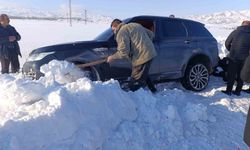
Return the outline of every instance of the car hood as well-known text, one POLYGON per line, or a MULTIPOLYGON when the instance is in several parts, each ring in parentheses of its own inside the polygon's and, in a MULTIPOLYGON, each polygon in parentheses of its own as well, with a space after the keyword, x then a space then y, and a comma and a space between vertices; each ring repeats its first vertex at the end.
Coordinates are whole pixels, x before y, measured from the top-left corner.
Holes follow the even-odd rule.
POLYGON ((98 41, 92 40, 94 41, 87 41, 77 42, 61 44, 53 45, 39 48, 32 51, 31 54, 34 54, 48 52, 61 52, 74 51, 78 51, 91 50, 97 48, 107 47, 108 43, 109 42, 103 41, 98 41))

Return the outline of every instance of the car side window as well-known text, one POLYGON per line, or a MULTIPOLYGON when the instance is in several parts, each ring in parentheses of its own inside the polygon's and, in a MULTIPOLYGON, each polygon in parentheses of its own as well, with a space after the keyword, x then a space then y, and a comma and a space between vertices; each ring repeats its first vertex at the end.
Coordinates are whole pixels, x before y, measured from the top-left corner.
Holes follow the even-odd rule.
MULTIPOLYGON (((144 19, 138 18, 140 19, 135 18, 137 19, 134 19, 127 23, 131 23, 131 22, 140 24, 145 28, 155 33, 156 33, 155 21, 154 20, 144 19)), ((115 38, 113 34, 109 40, 110 41, 115 41, 115 38)), ((128 21, 124 21, 125 23, 128 21)))
POLYGON ((164 39, 173 38, 182 37, 186 37, 187 35, 186 29, 185 28, 181 21, 175 20, 164 20, 161 22, 162 26, 161 31, 162 29, 161 35, 162 33, 161 38, 164 39))
POLYGON ((139 20, 135 20, 134 22, 140 24, 144 27, 153 32, 155 32, 155 28, 154 21, 149 20, 137 19, 139 20))
POLYGON ((189 21, 185 21, 184 23, 188 31, 188 36, 195 37, 210 37, 212 36, 210 32, 205 28, 203 24, 189 21))
POLYGON ((155 36, 154 39, 154 41, 157 40, 159 35, 158 36, 157 25, 157 20, 153 19, 136 18, 135 18, 132 20, 130 21, 136 23, 140 24, 144 27, 153 32, 155 36))

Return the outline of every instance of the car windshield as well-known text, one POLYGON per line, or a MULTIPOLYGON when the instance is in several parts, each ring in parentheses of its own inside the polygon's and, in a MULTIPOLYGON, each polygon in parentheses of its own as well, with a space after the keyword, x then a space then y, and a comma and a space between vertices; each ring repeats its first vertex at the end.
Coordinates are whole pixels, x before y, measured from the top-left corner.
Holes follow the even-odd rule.
POLYGON ((95 40, 100 41, 107 41, 113 36, 113 32, 111 28, 108 29, 95 38, 95 40))
MULTIPOLYGON (((109 28, 106 30, 98 36, 94 39, 96 40, 99 41, 106 41, 110 40, 111 36, 112 38, 114 34, 111 28, 109 28)), ((124 23, 127 23, 132 19, 130 18, 123 20, 124 23)))

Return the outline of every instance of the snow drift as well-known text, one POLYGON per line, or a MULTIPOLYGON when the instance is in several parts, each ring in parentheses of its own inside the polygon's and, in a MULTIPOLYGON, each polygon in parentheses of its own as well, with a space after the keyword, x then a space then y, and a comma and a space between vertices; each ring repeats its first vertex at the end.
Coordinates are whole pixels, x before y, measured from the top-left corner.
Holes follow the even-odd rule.
POLYGON ((0 135, 0 149, 76 149, 95 149, 100 148, 109 134, 113 130, 124 120, 134 120, 136 116, 135 106, 127 94, 120 90, 117 82, 111 81, 104 83, 98 82, 94 83, 86 78, 82 78, 74 82, 70 82, 83 74, 76 67, 65 62, 60 63, 56 61, 52 61, 49 65, 44 66, 42 70, 47 71, 44 78, 37 81, 26 79, 20 76, 15 77, 10 75, 0 75, 1 85, 0 102, 0 118, 1 122, 0 135), (62 79, 66 79, 67 83, 61 84, 62 79))
POLYGON ((221 89, 220 79, 214 78, 214 88, 210 87, 207 91, 200 93, 194 93, 174 88, 180 86, 177 84, 170 84, 164 85, 160 93, 153 95, 148 91, 142 89, 134 93, 131 92, 127 93, 120 89, 118 82, 112 80, 105 82, 93 82, 86 78, 82 72, 72 64, 65 62, 53 61, 41 68, 46 76, 37 81, 26 78, 21 75, 0 75, 0 149, 13 150, 30 150, 37 149, 52 150, 85 149, 93 150, 97 149, 112 150, 122 149, 147 150, 170 149, 177 150, 182 149, 187 150, 194 149, 198 150, 225 149, 229 149, 246 148, 242 140, 243 128, 247 110, 250 102, 246 95, 241 98, 229 98, 217 91, 221 89))

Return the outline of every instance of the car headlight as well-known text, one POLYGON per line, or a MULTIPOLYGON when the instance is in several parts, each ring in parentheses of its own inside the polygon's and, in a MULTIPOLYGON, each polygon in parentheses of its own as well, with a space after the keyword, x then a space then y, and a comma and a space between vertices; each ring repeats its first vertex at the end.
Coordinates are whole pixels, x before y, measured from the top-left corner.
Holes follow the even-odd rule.
POLYGON ((37 61, 42 59, 49 55, 56 53, 54 52, 46 52, 42 53, 39 53, 30 55, 27 60, 28 61, 37 61))

